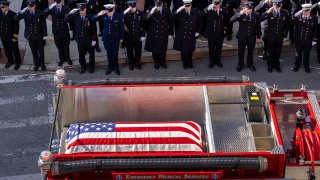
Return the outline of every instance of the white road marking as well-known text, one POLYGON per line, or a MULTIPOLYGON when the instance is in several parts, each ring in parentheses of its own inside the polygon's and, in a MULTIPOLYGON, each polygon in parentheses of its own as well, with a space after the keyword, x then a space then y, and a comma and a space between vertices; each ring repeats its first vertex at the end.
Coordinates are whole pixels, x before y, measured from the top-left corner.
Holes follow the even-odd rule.
POLYGON ((45 99, 45 95, 42 93, 41 93, 37 94, 37 95, 33 97, 19 96, 7 98, 5 97, 0 99, 0 105, 5 105, 17 103, 23 103, 33 101, 43 101, 45 99))
POLYGON ((15 122, 12 122, 12 120, 2 121, 0 121, 0 129, 17 128, 29 126, 46 125, 52 124, 53 122, 54 117, 50 115, 48 116, 43 116, 28 118, 14 119, 15 122))
POLYGON ((33 81, 48 80, 53 82, 53 74, 29 74, 27 75, 18 75, 4 76, 0 76, 0 84, 10 83, 27 82, 33 81))

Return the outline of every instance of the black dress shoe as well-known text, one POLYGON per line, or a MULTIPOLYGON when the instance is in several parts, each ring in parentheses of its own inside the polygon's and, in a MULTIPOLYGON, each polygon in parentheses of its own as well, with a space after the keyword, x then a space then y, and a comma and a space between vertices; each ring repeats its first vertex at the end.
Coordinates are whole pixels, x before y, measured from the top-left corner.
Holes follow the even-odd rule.
POLYGON ((110 69, 106 69, 108 70, 104 73, 107 75, 108 75, 113 71, 110 69))
POLYGON ((228 35, 227 38, 228 41, 231 41, 232 39, 232 35, 228 35))
POLYGON ((249 69, 254 72, 256 71, 256 68, 252 65, 248 67, 250 68, 249 69))
POLYGON ((238 66, 237 68, 237 72, 241 72, 242 70, 242 66, 238 66))
POLYGON ((116 69, 115 72, 116 75, 120 75, 120 70, 118 69, 116 69))
POLYGON ((155 69, 159 69, 159 64, 155 64, 154 67, 155 69))
POLYGON ((270 72, 270 74, 273 70, 273 68, 272 67, 268 67, 268 72, 270 72))
POLYGON ((89 68, 89 72, 91 75, 94 71, 94 68, 89 68))
POLYGON ((161 64, 161 66, 163 69, 167 69, 167 68, 166 64, 161 64))
POLYGON ((183 65, 183 69, 187 69, 189 67, 187 65, 183 65))
POLYGON ((306 67, 305 70, 306 73, 310 73, 311 71, 310 67, 306 67))
POLYGON ((297 72, 299 69, 299 67, 294 67, 293 70, 295 72, 297 72))
POLYGON ((85 67, 81 67, 79 73, 80 71, 80 75, 81 74, 85 73, 86 69, 85 67))
POLYGON ((213 62, 212 64, 211 62, 209 65, 209 68, 213 68, 214 66, 213 62))
POLYGON ((223 65, 219 62, 215 64, 220 68, 223 68, 223 65))
POLYGON ((141 70, 141 64, 139 63, 140 64, 136 64, 136 68, 139 70, 141 70))
POLYGON ((41 69, 42 71, 46 71, 46 66, 45 65, 41 65, 41 69))
POLYGON ((280 67, 276 67, 275 70, 279 73, 283 72, 282 71, 280 67))
POLYGON ((59 61, 58 64, 58 66, 62 66, 64 62, 63 61, 59 61))
POLYGON ((14 63, 9 62, 5 65, 6 70, 7 69, 14 63))
POLYGON ((99 46, 95 46, 96 53, 97 52, 101 52, 101 50, 99 46))
POLYGON ((263 54, 262 60, 263 59, 265 61, 269 60, 268 59, 268 55, 267 54, 263 54))
POLYGON ((70 59, 68 62, 67 60, 68 65, 73 65, 73 63, 70 59))
POLYGON ((39 66, 34 65, 36 66, 33 67, 33 71, 38 71, 39 66))
POLYGON ((133 64, 132 66, 131 64, 129 67, 129 70, 133 70, 134 68, 133 64))
POLYGON ((18 70, 20 68, 20 64, 16 64, 14 67, 14 70, 18 70))

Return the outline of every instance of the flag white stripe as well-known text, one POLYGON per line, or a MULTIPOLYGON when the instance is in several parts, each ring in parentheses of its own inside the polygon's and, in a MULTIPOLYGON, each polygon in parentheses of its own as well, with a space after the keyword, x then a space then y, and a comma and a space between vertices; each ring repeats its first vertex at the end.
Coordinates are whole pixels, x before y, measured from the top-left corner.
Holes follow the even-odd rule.
POLYGON ((143 124, 116 124, 115 128, 120 128, 125 127, 123 128, 138 127, 183 127, 190 130, 196 134, 200 134, 199 137, 200 138, 201 138, 201 129, 199 125, 195 124, 199 129, 200 131, 199 131, 195 129, 191 126, 185 123, 156 123, 152 123, 148 124, 147 123, 143 124))
POLYGON ((198 146, 194 144, 133 144, 131 145, 84 145, 74 146, 66 151, 65 153, 68 154, 76 153, 89 152, 148 152, 152 151, 156 152, 175 151, 179 152, 180 151, 198 152, 202 152, 202 149, 198 146))
POLYGON ((157 131, 153 132, 96 132, 92 133, 92 132, 81 133, 80 135, 76 136, 70 140, 67 144, 67 148, 69 144, 71 144, 78 139, 89 138, 87 139, 96 138, 101 138, 103 139, 108 138, 112 139, 113 138, 157 138, 161 137, 166 138, 185 137, 191 139, 197 143, 202 147, 202 141, 198 139, 191 135, 191 134, 179 131, 157 131))

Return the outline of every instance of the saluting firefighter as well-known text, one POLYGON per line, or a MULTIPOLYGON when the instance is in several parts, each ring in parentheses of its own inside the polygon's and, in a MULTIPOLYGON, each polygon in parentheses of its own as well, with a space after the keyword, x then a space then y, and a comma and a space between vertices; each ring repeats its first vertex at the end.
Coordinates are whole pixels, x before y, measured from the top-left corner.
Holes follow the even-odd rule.
POLYGON ((219 0, 214 0, 211 5, 204 9, 203 14, 205 15, 206 19, 206 24, 204 36, 208 38, 209 52, 209 56, 210 60, 209 67, 212 68, 216 65, 221 68, 223 67, 222 63, 221 62, 221 53, 223 45, 224 37, 224 33, 225 27, 227 24, 228 19, 227 16, 227 12, 226 8, 222 7, 221 6, 221 1, 219 0))
POLYGON ((86 7, 87 3, 78 3, 77 5, 78 9, 74 9, 70 11, 66 18, 66 21, 71 22, 73 22, 75 26, 75 39, 77 43, 78 47, 79 58, 79 62, 81 66, 80 70, 80 74, 83 74, 87 69, 87 65, 85 56, 88 51, 89 55, 89 63, 88 65, 89 69, 89 73, 93 73, 94 72, 95 64, 95 54, 94 47, 96 43, 97 36, 96 29, 96 24, 92 19, 92 15, 86 13, 87 8, 86 7))
POLYGON ((158 0, 153 8, 149 8, 144 16, 144 19, 147 25, 147 36, 145 46, 145 50, 151 52, 153 57, 154 63, 154 68, 158 70, 160 66, 165 69, 167 68, 166 61, 166 54, 168 43, 168 38, 172 38, 173 33, 173 23, 171 17, 171 12, 168 8, 163 6, 162 0, 158 0))
POLYGON ((244 3, 244 9, 234 15, 230 20, 233 23, 237 21, 239 21, 239 28, 237 36, 238 36, 238 56, 239 60, 238 63, 237 72, 241 72, 242 69, 244 65, 244 59, 245 49, 247 48, 248 53, 247 54, 247 67, 252 71, 256 71, 256 69, 254 65, 253 64, 253 53, 255 46, 256 42, 260 42, 261 40, 261 26, 258 13, 252 12, 253 7, 252 4, 253 2, 249 1, 244 3))
MULTIPOLYGON (((87 14, 95 15, 96 14, 99 12, 98 3, 97 5, 98 0, 84 0, 84 3, 88 4, 87 5, 87 14)), ((101 50, 99 44, 98 35, 96 40, 95 38, 96 44, 94 47, 96 51, 97 52, 101 52, 101 50)))
POLYGON ((142 11, 137 10, 136 5, 136 0, 132 0, 128 1, 129 8, 124 11, 124 18, 125 30, 124 41, 127 48, 127 52, 129 63, 129 70, 133 70, 135 65, 136 69, 141 69, 140 58, 141 60, 142 47, 142 43, 145 39, 145 29, 143 19, 143 15, 144 15, 142 11))
POLYGON ((15 63, 14 70, 18 70, 20 66, 21 62, 21 60, 18 43, 19 23, 16 21, 14 21, 14 16, 15 18, 16 13, 9 9, 9 6, 10 2, 8 1, 1 1, 1 5, 0 24, 0 33, 1 39, 6 56, 8 60, 7 65, 6 63, 5 68, 8 68, 15 63))
MULTIPOLYGON (((268 45, 266 37, 267 39, 268 28, 268 24, 267 20, 263 20, 265 21, 261 21, 261 27, 263 31, 263 39, 262 37, 263 45, 263 57, 262 57, 264 61, 267 61, 268 59, 268 45)), ((254 9, 254 11, 258 13, 258 14, 262 16, 263 14, 271 8, 273 7, 273 5, 272 0, 262 0, 254 9)))
POLYGON ((113 71, 115 71, 115 74, 120 75, 120 72, 118 62, 118 56, 119 46, 123 41, 124 33, 124 29, 123 16, 120 14, 115 12, 115 5, 113 4, 106 4, 108 5, 104 5, 104 6, 106 10, 101 11, 93 18, 98 21, 101 17, 103 19, 103 23, 102 40, 104 44, 104 46, 107 52, 108 63, 108 67, 106 72, 104 73, 107 75, 111 73, 113 71))
POLYGON ((294 38, 297 55, 294 68, 293 69, 295 72, 299 70, 301 63, 301 62, 303 58, 303 63, 305 70, 306 74, 311 72, 309 64, 309 60, 310 52, 312 47, 312 43, 313 41, 317 41, 318 32, 317 28, 318 24, 318 17, 310 13, 312 4, 303 4, 302 7, 302 11, 298 13, 297 13, 292 17, 294 18, 295 32, 294 38))
POLYGON ((69 48, 70 42, 70 37, 68 24, 65 21, 66 16, 69 12, 70 11, 68 7, 62 4, 61 0, 55 0, 55 3, 51 4, 49 8, 46 9, 43 13, 43 14, 46 18, 50 14, 52 18, 52 32, 54 37, 54 41, 59 53, 59 59, 58 66, 62 66, 64 62, 66 62, 70 65, 74 64, 71 62, 70 57, 70 52, 69 48))
POLYGON ((25 23, 25 27, 24 34, 25 37, 28 41, 32 52, 33 58, 34 67, 33 68, 34 71, 38 71, 38 68, 41 67, 41 70, 45 72, 46 68, 44 64, 44 40, 47 35, 47 31, 46 20, 42 14, 41 10, 36 9, 35 0, 29 0, 28 3, 28 7, 27 7, 22 10, 15 16, 15 20, 18 22, 22 19, 24 19, 25 23))
POLYGON ((242 0, 223 0, 222 2, 222 6, 227 8, 228 20, 226 27, 226 31, 225 35, 227 36, 227 40, 230 41, 232 40, 233 28, 233 23, 230 22, 231 17, 234 15, 236 10, 240 7, 241 1, 242 0))
POLYGON ((273 0, 273 7, 272 7, 265 13, 261 16, 260 20, 264 20, 267 19, 268 25, 268 29, 269 31, 266 36, 267 44, 269 44, 268 49, 268 58, 267 62, 268 66, 268 72, 272 72, 273 69, 280 73, 281 72, 280 63, 280 58, 282 49, 283 41, 287 37, 288 33, 289 23, 289 12, 281 8, 282 4, 282 0, 273 0))
POLYGON ((183 63, 183 68, 185 69, 189 68, 192 69, 193 67, 192 56, 195 49, 196 43, 196 39, 199 35, 198 31, 199 11, 192 7, 192 0, 183 0, 184 4, 183 6, 182 6, 173 13, 173 18, 177 25, 173 47, 173 49, 181 52, 181 59, 183 63))

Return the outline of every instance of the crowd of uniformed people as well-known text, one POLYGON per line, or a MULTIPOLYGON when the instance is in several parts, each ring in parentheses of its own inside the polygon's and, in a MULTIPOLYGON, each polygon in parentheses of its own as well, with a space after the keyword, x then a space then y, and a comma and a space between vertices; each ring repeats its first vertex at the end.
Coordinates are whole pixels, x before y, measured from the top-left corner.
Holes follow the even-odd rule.
POLYGON ((103 46, 107 53, 108 66, 106 74, 110 74, 113 70, 119 76, 118 54, 119 48, 125 48, 128 60, 128 66, 130 70, 142 68, 140 62, 143 42, 145 42, 145 50, 152 53, 155 69, 166 68, 166 52, 168 48, 168 40, 173 39, 173 49, 181 52, 182 65, 184 69, 193 68, 193 62, 192 57, 196 47, 197 38, 204 37, 208 40, 209 58, 209 68, 217 67, 222 68, 221 55, 224 38, 228 41, 232 40, 233 23, 238 21, 239 25, 236 36, 238 43, 238 64, 236 69, 239 73, 246 65, 251 71, 256 71, 254 64, 253 53, 256 43, 263 42, 263 58, 267 63, 268 72, 276 71, 281 72, 280 59, 283 41, 288 40, 296 48, 294 71, 298 71, 302 63, 306 73, 310 73, 309 59, 311 47, 316 44, 318 60, 320 64, 320 40, 318 28, 319 24, 318 16, 320 12, 320 3, 307 0, 211 0, 145 0, 144 10, 137 9, 137 0, 84 0, 57 0, 49 5, 47 0, 23 0, 20 12, 16 13, 10 10, 10 1, 1 1, 0 28, 0 36, 8 62, 4 68, 8 68, 13 65, 15 70, 19 69, 21 62, 18 43, 19 21, 25 19, 24 36, 28 42, 32 53, 34 66, 33 70, 46 70, 44 58, 47 31, 46 18, 51 14, 54 41, 59 53, 59 59, 58 66, 62 66, 65 62, 71 65, 73 64, 70 58, 70 41, 75 40, 78 48, 80 68, 80 73, 88 72, 93 74, 95 66, 95 51, 100 52, 99 38, 101 38, 103 46), (89 58, 88 64, 85 57, 88 52, 89 58), (245 63, 245 50, 247 50, 247 55, 245 63))

